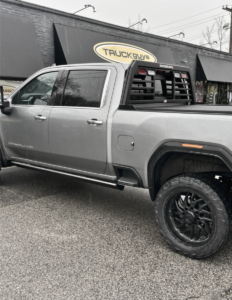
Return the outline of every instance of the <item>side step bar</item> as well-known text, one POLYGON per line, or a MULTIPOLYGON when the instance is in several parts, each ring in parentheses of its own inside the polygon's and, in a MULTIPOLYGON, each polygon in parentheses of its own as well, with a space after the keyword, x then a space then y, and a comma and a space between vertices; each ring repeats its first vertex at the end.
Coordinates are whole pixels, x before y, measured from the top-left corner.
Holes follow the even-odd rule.
POLYGON ((78 179, 79 179, 92 182, 98 184, 106 185, 111 187, 114 188, 122 190, 120 189, 122 189, 117 183, 113 183, 100 180, 83 176, 69 173, 64 172, 51 169, 40 167, 24 163, 12 161, 12 164, 23 167, 32 169, 36 169, 46 171, 63 175, 74 177, 78 179))

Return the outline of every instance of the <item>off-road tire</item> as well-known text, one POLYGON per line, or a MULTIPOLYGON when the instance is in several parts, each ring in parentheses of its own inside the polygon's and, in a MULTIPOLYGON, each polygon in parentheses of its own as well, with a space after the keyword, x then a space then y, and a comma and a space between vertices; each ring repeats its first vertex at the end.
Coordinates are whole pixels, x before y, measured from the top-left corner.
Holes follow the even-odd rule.
POLYGON ((155 201, 155 215, 157 224, 161 233, 166 241, 174 251, 191 258, 205 258, 213 255, 224 246, 227 240, 230 226, 229 217, 229 211, 230 209, 229 200, 226 195, 217 183, 211 178, 209 178, 205 175, 190 174, 186 175, 182 175, 172 178, 163 185, 159 191, 155 201), (170 230, 167 220, 167 206, 170 200, 171 195, 173 195, 182 189, 192 191, 199 194, 210 207, 211 207, 214 220, 215 220, 214 230, 212 230, 210 240, 203 245, 189 243, 180 239, 175 234, 175 230, 170 230))

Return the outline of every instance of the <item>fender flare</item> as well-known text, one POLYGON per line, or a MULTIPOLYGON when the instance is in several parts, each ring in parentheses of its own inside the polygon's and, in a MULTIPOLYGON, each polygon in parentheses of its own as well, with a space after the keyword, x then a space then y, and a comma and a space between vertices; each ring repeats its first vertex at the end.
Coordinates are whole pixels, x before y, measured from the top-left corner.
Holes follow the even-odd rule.
POLYGON ((200 142, 190 141, 169 141, 162 144, 153 154, 150 159, 148 163, 148 167, 147 171, 148 177, 148 186, 151 198, 154 202, 156 196, 158 192, 159 186, 156 186, 155 181, 155 175, 157 168, 158 164, 167 153, 175 153, 192 154, 209 156, 217 158, 221 160, 228 168, 232 173, 232 155, 229 150, 224 147, 220 145, 214 144, 209 144, 200 142), (193 145, 201 145, 203 148, 199 149, 192 147, 183 147, 182 143, 193 145))

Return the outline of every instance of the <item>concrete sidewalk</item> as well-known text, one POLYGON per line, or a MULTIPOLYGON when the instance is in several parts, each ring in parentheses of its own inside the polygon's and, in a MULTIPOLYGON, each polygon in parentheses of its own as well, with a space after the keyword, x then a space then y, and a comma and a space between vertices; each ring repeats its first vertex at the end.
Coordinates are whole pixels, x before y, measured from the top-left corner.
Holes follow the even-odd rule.
POLYGON ((213 257, 205 260, 191 260, 173 252, 166 244, 160 235, 154 219, 153 205, 146 190, 126 188, 123 192, 83 182, 72 178, 54 174, 17 168, 10 168, 2 171, 0 190, 0 300, 21 299, 79 299, 108 300, 112 299, 135 300, 173 299, 177 300, 186 299, 232 299, 232 233, 224 249, 213 257))

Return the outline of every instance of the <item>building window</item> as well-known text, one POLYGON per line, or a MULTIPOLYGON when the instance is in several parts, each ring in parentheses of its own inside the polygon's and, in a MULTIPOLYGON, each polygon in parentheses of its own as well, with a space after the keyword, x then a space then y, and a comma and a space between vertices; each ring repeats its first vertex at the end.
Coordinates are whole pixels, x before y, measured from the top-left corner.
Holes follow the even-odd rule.
POLYGON ((210 105, 232 105, 232 83, 214 82, 207 82, 197 81, 196 84, 196 102, 198 103, 202 103, 210 105))
POLYGON ((33 79, 19 91, 19 96, 14 98, 13 100, 13 104, 26 105, 49 105, 49 103, 55 90, 55 83, 58 73, 59 72, 48 72, 50 73, 45 73, 33 79))
POLYGON ((203 103, 204 97, 204 82, 202 81, 197 81, 196 84, 196 102, 199 103, 203 103))

